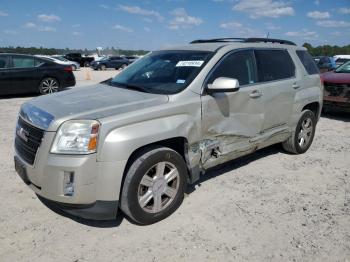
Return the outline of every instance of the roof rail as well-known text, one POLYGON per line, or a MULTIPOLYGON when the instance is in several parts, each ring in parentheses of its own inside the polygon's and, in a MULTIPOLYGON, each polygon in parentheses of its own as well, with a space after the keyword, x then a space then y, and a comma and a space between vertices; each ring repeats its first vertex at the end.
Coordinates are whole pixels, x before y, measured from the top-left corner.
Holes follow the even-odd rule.
POLYGON ((297 45, 293 42, 288 40, 277 39, 263 38, 248 38, 244 40, 246 41, 244 42, 251 43, 259 42, 270 43, 276 43, 290 45, 297 45))
POLYGON ((237 42, 256 43, 260 42, 269 43, 276 43, 290 45, 297 45, 293 42, 288 40, 277 39, 263 38, 217 38, 215 39, 201 39, 190 42, 190 44, 206 43, 231 42, 237 42))
POLYGON ((195 40, 189 43, 192 44, 203 43, 207 43, 224 42, 244 42, 245 40, 245 38, 217 38, 213 39, 203 39, 195 40))

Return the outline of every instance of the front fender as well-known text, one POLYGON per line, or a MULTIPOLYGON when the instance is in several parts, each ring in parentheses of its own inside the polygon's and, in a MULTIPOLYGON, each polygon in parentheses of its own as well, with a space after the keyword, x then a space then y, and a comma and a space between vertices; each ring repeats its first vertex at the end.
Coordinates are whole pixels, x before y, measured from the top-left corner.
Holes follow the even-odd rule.
POLYGON ((109 132, 102 141, 102 145, 100 145, 97 160, 100 161, 122 161, 127 160, 134 151, 143 146, 170 138, 179 137, 185 137, 190 143, 196 141, 200 137, 198 133, 200 129, 195 120, 190 115, 180 114, 176 115, 152 119, 136 123, 117 128, 109 132))

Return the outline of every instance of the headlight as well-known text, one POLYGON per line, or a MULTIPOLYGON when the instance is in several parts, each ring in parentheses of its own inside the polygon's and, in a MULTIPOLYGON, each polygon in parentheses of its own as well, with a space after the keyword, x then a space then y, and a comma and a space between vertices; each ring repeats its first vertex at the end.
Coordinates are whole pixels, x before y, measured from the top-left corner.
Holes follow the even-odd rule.
POLYGON ((58 154, 88 154, 96 152, 98 135, 99 131, 100 123, 94 120, 71 120, 63 123, 60 127, 56 135, 50 152, 58 154))

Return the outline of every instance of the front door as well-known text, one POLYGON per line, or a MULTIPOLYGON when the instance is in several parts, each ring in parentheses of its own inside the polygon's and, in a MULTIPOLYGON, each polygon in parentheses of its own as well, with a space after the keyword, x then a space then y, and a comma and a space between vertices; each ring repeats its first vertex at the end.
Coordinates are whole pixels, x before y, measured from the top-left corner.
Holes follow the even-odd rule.
POLYGON ((15 93, 24 93, 38 91, 38 88, 40 80, 38 74, 37 69, 35 66, 35 59, 31 56, 13 55, 12 58, 11 72, 13 79, 12 84, 12 88, 15 93))
POLYGON ((9 56, 3 55, 1 55, 0 58, 0 95, 12 94, 11 75, 9 68, 9 56))
POLYGON ((202 96, 202 134, 204 138, 200 146, 202 153, 202 165, 207 168, 255 150, 250 141, 260 134, 263 128, 264 120, 264 101, 262 95, 263 91, 257 81, 257 74, 254 54, 253 50, 243 50, 230 53, 224 57, 213 70, 205 84, 205 87, 213 83, 214 80, 220 77, 226 77, 238 79, 241 88, 236 92, 230 93, 217 93, 210 95, 207 94, 202 96))

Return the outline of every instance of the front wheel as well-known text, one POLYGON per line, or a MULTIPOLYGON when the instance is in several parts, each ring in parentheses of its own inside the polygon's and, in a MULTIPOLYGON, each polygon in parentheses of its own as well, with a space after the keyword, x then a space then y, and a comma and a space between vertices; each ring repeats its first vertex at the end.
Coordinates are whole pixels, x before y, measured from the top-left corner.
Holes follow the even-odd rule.
POLYGON ((85 62, 84 63, 84 67, 89 67, 90 65, 91 64, 87 61, 85 62))
POLYGON ((135 222, 141 224, 152 224, 165 218, 171 214, 180 206, 183 199, 186 184, 187 168, 182 156, 172 149, 163 147, 158 147, 147 151, 141 152, 130 167, 125 178, 121 198, 121 208, 126 215, 135 222))
POLYGON ((307 151, 311 145, 314 137, 316 126, 316 116, 312 111, 308 110, 304 110, 299 120, 295 130, 292 135, 289 139, 282 143, 284 149, 288 152, 295 154, 301 154, 307 151))
POLYGON ((39 85, 39 92, 44 95, 45 94, 55 93, 59 91, 59 83, 55 78, 47 77, 42 80, 39 85))

